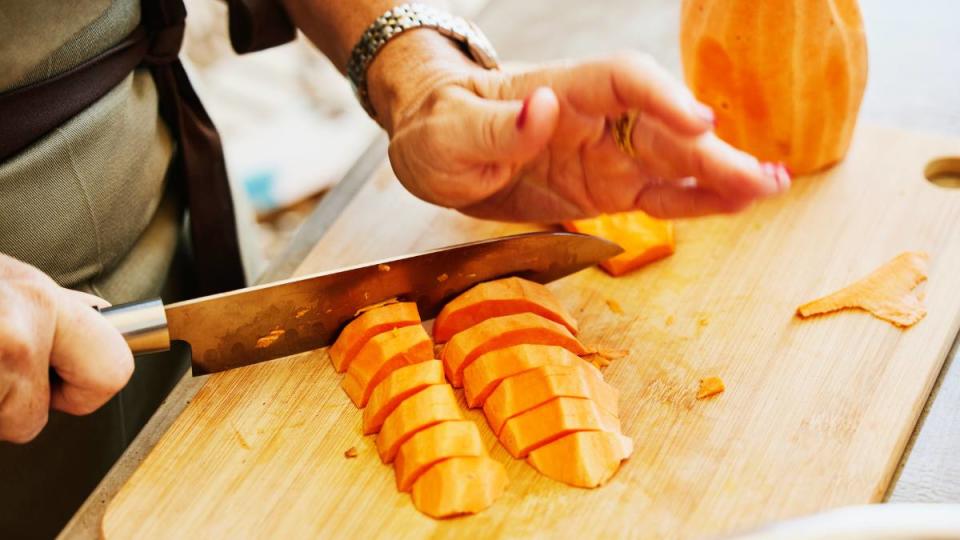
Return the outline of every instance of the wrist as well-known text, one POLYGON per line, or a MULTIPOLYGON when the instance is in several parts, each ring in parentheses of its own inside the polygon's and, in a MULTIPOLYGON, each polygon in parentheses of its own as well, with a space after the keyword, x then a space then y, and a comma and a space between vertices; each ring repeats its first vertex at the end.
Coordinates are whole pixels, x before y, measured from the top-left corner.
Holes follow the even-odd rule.
POLYGON ((405 32, 384 45, 368 67, 367 78, 369 100, 382 127, 391 135, 404 118, 420 107, 430 96, 434 90, 447 84, 465 83, 470 77, 487 72, 467 56, 455 42, 430 28, 420 28, 405 32))

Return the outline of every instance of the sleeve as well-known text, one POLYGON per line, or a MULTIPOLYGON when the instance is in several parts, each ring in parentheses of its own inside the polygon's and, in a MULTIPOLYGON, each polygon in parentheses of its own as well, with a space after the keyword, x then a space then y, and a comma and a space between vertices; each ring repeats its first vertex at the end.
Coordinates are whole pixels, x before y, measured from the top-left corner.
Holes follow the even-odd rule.
POLYGON ((227 0, 229 15, 229 27, 232 46, 237 53, 242 54, 261 50, 284 44, 293 40, 296 33, 295 27, 290 20, 279 0, 227 0))

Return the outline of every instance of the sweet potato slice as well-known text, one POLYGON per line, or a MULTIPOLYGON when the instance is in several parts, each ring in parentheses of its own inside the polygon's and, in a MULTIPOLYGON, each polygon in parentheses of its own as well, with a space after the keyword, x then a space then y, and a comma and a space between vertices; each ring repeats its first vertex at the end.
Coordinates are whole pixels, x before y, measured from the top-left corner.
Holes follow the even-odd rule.
POLYGON ((433 345, 428 335, 420 324, 393 329, 375 336, 368 341, 349 365, 347 373, 342 382, 342 386, 355 405, 362 408, 366 405, 373 390, 385 377, 398 368, 408 365, 433 359, 433 345))
POLYGON ((530 344, 559 345, 576 354, 583 354, 587 352, 584 346, 562 325, 532 313, 521 313, 488 319, 455 335, 443 348, 442 357, 447 378, 456 387, 462 386, 462 372, 478 357, 487 352, 523 343, 530 344))
POLYGON ((494 434, 499 435, 505 422, 510 419, 557 397, 569 397, 591 399, 605 412, 618 417, 618 402, 619 392, 607 383, 584 362, 570 366, 545 365, 504 379, 490 395, 483 405, 484 414, 494 434))
POLYGON ((463 419, 459 404, 449 383, 429 386, 400 403, 386 419, 377 437, 377 445, 380 456, 385 464, 393 461, 402 444, 419 431, 444 421, 463 419))
POLYGON ((573 221, 564 223, 564 227, 569 231, 593 235, 612 241, 623 248, 624 252, 606 261, 599 263, 601 267, 613 276, 619 276, 674 253, 675 246, 673 226, 671 222, 653 218, 641 211, 632 211, 623 213, 604 215, 594 218, 573 221))
POLYGON ((551 292, 544 285, 516 277, 510 277, 476 285, 447 304, 438 315, 433 326, 434 339, 440 344, 449 340, 456 334, 490 318, 526 312, 533 313, 563 325, 574 335, 578 332, 577 323, 551 292))
POLYGON ((503 379, 544 365, 569 366, 585 364, 600 377, 600 372, 594 366, 563 347, 552 345, 539 345, 521 344, 485 353, 464 369, 463 380, 465 398, 469 408, 480 407, 503 379))
POLYGON ((421 321, 416 304, 412 302, 387 304, 364 312, 344 327, 337 339, 328 351, 333 365, 337 372, 344 372, 360 350, 370 339, 379 334, 395 328, 419 324, 421 321))
POLYGON ((552 400, 506 421, 499 436, 499 440, 514 458, 525 458, 530 451, 570 433, 578 431, 599 431, 620 432, 620 423, 618 418, 600 409, 593 400, 578 398, 560 397, 552 400))
POLYGON ((415 481, 412 487, 412 497, 415 507, 424 514, 437 519, 479 512, 491 506, 504 491, 508 483, 507 475, 501 463, 486 455, 474 457, 455 457, 439 462, 431 467, 415 481))
POLYGON ((431 385, 446 383, 441 361, 432 359, 398 368, 387 376, 373 391, 367 404, 363 411, 363 433, 367 435, 378 432, 387 416, 404 400, 408 397, 431 385))
POLYGON ((402 492, 409 491, 414 481, 432 465, 447 458, 486 455, 486 449, 482 441, 476 424, 469 420, 443 422, 421 430, 401 445, 394 464, 396 473, 398 490, 402 492))
POLYGON ((906 252, 899 255, 864 278, 838 291, 827 296, 800 306, 797 310, 798 317, 804 318, 852 308, 865 310, 874 316, 900 327, 912 326, 926 315, 926 309, 914 289, 927 278, 928 254, 921 252, 906 252))
POLYGON ((595 488, 607 482, 619 468, 621 461, 629 457, 633 450, 633 440, 617 432, 593 431, 581 431, 567 435, 531 451, 527 458, 528 463, 542 474, 550 478, 576 487, 595 488))

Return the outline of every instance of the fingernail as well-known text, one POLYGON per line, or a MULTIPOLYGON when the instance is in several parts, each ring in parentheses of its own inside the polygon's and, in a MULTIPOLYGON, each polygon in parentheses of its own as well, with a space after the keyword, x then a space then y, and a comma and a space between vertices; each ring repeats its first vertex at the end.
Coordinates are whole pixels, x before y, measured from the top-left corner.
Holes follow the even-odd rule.
POLYGON ((705 122, 715 126, 716 120, 715 114, 712 108, 698 101, 693 101, 693 112, 705 122))
POLYGON ((761 171, 764 176, 772 184, 767 184, 768 187, 773 189, 768 189, 768 196, 777 193, 782 190, 778 172, 778 166, 769 162, 761 162, 760 165, 761 171))
POLYGON ((790 172, 786 166, 782 163, 777 163, 777 178, 779 186, 782 191, 788 189, 791 184, 792 176, 790 172))
POLYGON ((522 129, 526 121, 530 101, 532 97, 532 94, 524 100, 521 110, 518 115, 516 121, 516 126, 518 130, 522 129))

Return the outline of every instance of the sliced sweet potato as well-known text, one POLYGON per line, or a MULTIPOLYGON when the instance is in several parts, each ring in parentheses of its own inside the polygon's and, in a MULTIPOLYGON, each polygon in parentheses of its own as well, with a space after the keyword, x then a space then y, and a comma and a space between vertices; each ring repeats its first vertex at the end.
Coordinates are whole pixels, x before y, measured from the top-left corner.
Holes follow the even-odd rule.
POLYGON ((368 341, 349 365, 347 373, 342 382, 342 386, 355 405, 362 407, 366 406, 370 396, 376 386, 393 371, 404 366, 433 359, 433 345, 428 335, 420 324, 393 329, 375 336, 368 341))
POLYGON ((620 423, 618 418, 600 409, 593 400, 578 398, 560 397, 552 400, 506 421, 499 436, 499 440, 514 458, 525 458, 530 451, 570 433, 578 431, 599 431, 620 432, 620 423))
POLYGON ((508 483, 507 475, 501 463, 486 455, 474 457, 453 457, 440 462, 431 467, 415 481, 412 487, 412 497, 415 507, 426 515, 438 519, 479 512, 489 507, 504 491, 508 483))
POLYGON ((528 463, 545 476, 576 487, 595 488, 607 482, 619 468, 621 461, 629 457, 633 450, 633 440, 617 432, 593 431, 579 431, 557 439, 530 452, 527 458, 528 463))
POLYGON ((447 384, 429 386, 400 403, 384 422, 377 438, 378 451, 384 463, 389 463, 393 461, 402 444, 419 431, 444 421, 464 419, 452 388, 447 384))
POLYGON ((447 304, 438 315, 433 326, 434 339, 439 343, 446 342, 458 333, 490 318, 526 312, 533 313, 563 325, 574 335, 578 332, 577 323, 551 292, 544 285, 516 277, 510 277, 476 285, 447 304))
POLYGON ((601 267, 613 276, 618 276, 672 254, 675 249, 673 226, 671 222, 653 218, 641 211, 632 211, 623 213, 604 215, 594 218, 573 221, 564 223, 564 227, 570 231, 593 235, 615 242, 623 248, 624 252, 599 264, 601 267))
POLYGON ((404 302, 385 305, 364 312, 344 327, 336 341, 328 351, 333 365, 337 372, 344 372, 360 350, 370 339, 379 334, 395 328, 419 324, 421 321, 416 304, 412 302, 404 302))
POLYGON ((569 397, 591 399, 603 410, 610 415, 618 416, 618 404, 619 392, 607 383, 582 360, 579 364, 568 366, 546 365, 504 379, 484 402, 483 408, 485 416, 493 432, 498 435, 506 421, 557 397, 569 397))
POLYGON ((442 358, 447 378, 456 387, 462 386, 462 372, 478 357, 487 352, 523 343, 530 344, 559 345, 576 354, 583 354, 587 352, 579 340, 564 326, 533 313, 521 313, 499 317, 490 318, 457 334, 443 347, 442 358))
POLYGON ((446 383, 443 371, 442 364, 439 360, 432 359, 425 361, 401 367, 392 372, 378 384, 371 394, 367 404, 363 411, 363 431, 365 435, 378 432, 387 416, 406 398, 418 392, 427 386, 446 383))
POLYGON ((600 377, 600 372, 594 366, 563 347, 552 345, 540 345, 520 344, 485 353, 464 369, 463 376, 464 394, 469 408, 480 407, 503 379, 545 365, 569 366, 585 364, 600 377))
POLYGON ((486 455, 486 449, 482 441, 476 424, 469 420, 458 420, 439 423, 418 432, 401 445, 394 464, 396 473, 398 490, 402 492, 409 491, 414 481, 432 465, 447 458, 486 455))

